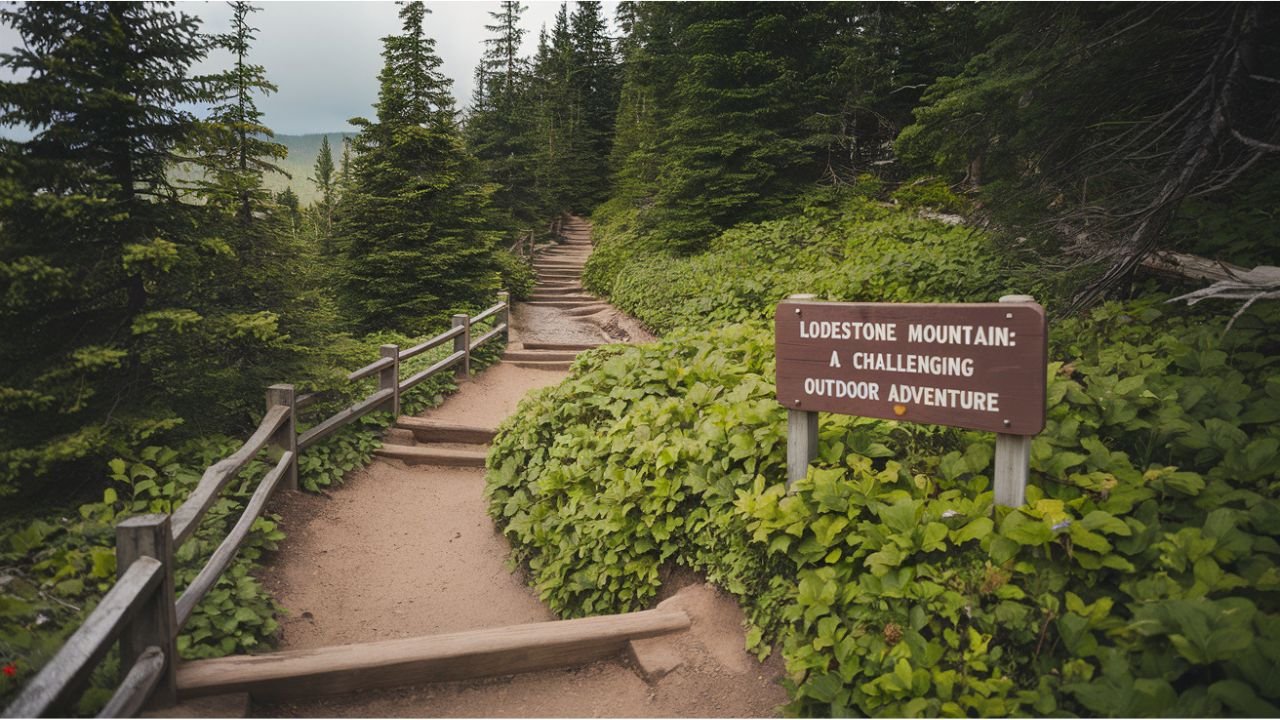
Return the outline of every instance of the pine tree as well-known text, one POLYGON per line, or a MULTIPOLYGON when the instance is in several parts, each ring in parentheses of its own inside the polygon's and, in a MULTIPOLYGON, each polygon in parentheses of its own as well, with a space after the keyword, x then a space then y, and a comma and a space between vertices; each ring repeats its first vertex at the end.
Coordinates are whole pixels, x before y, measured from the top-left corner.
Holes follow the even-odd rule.
POLYGON ((670 8, 674 57, 660 59, 658 66, 667 77, 676 77, 669 118, 661 129, 660 161, 653 210, 642 220, 648 231, 666 237, 676 246, 688 249, 700 247, 720 230, 737 222, 763 217, 813 179, 813 148, 806 142, 808 134, 798 121, 808 115, 813 94, 805 80, 809 78, 808 49, 818 38, 819 23, 807 4, 743 3, 698 3, 670 8))
POLYGON ((1085 307, 1112 292, 1124 292, 1143 258, 1175 236, 1182 208, 1200 198, 1229 198, 1248 181, 1268 183, 1264 168, 1280 154, 1280 85, 1274 79, 1280 71, 1274 39, 1280 31, 1280 15, 1255 3, 1224 3, 1168 6, 1101 4, 983 8, 979 23, 992 33, 961 73, 939 79, 925 93, 911 125, 897 139, 898 150, 917 167, 939 171, 981 193, 1001 223, 1031 237, 1039 260, 1046 254, 1071 253, 1068 263, 1096 262, 1102 275, 1075 286, 1077 307, 1085 307))
POLYGON ((249 24, 249 14, 261 10, 242 0, 229 3, 233 10, 231 32, 214 37, 215 46, 230 52, 233 58, 232 68, 210 79, 220 97, 220 103, 214 106, 206 123, 208 136, 200 144, 197 164, 203 167, 206 177, 199 185, 202 194, 210 204, 234 204, 236 213, 242 223, 248 223, 256 210, 272 201, 262 182, 264 173, 271 172, 287 175, 273 162, 287 157, 287 148, 271 140, 273 133, 262 121, 262 112, 257 108, 255 94, 266 95, 277 91, 277 87, 266 79, 265 67, 246 61, 257 30, 249 24))
POLYGON ((493 36, 485 40, 486 51, 481 63, 489 75, 494 78, 496 87, 493 95, 513 98, 517 96, 526 70, 524 60, 518 56, 525 31, 520 25, 520 16, 527 8, 518 0, 501 0, 499 12, 489 12, 495 23, 485 27, 493 36))
POLYGON ((550 32, 542 28, 534 64, 534 93, 536 105, 536 141, 535 161, 539 186, 555 214, 571 209, 572 201, 570 183, 574 168, 570 167, 570 158, 574 157, 572 150, 573 126, 576 104, 569 81, 571 70, 571 46, 567 5, 562 4, 550 32))
POLYGON ((309 178, 320 192, 320 198, 315 206, 316 219, 320 233, 323 254, 330 254, 329 244, 332 240, 334 212, 337 201, 339 179, 335 172, 330 142, 327 135, 322 137, 321 144, 313 170, 313 176, 309 178))
POLYGON ((660 156, 658 148, 660 133, 672 106, 670 78, 659 63, 674 56, 669 6, 659 3, 622 2, 618 8, 618 18, 623 34, 619 47, 623 77, 609 162, 613 185, 613 197, 623 199, 628 206, 644 206, 655 193, 660 156))
POLYGON ((345 193, 339 231, 345 257, 343 300, 355 327, 363 331, 390 328, 417 333, 437 328, 452 310, 477 306, 491 299, 497 285, 494 234, 484 228, 489 189, 478 181, 475 161, 464 148, 446 78, 439 72, 441 62, 422 27, 427 11, 421 2, 410 2, 400 9, 403 33, 385 38, 376 120, 352 119, 361 131, 356 138, 350 190, 345 193))
POLYGON ((158 298, 180 267, 195 260, 198 252, 187 244, 193 206, 179 201, 166 176, 167 162, 193 132, 194 118, 183 108, 208 99, 188 70, 207 53, 195 19, 164 5, 136 3, 28 4, 0 12, 0 19, 18 33, 22 46, 0 56, 12 79, 0 82, 0 123, 26 127, 33 135, 26 141, 3 140, 0 153, 0 269, 6 300, 0 308, 0 333, 9 340, 0 344, 0 457, 0 493, 14 488, 19 477, 44 474, 78 460, 93 458, 131 429, 149 402, 159 400, 155 378, 164 371, 154 356, 156 331, 194 322, 194 313, 158 298))
POLYGON ((570 36, 571 40, 569 82, 576 104, 577 120, 572 147, 576 157, 571 161, 574 205, 581 210, 588 210, 603 201, 608 192, 608 161, 613 141, 620 89, 619 65, 613 45, 607 34, 607 24, 598 0, 580 0, 570 18, 570 36))
POLYGON ((340 201, 351 185, 352 179, 351 170, 353 162, 351 153, 352 139, 349 137, 343 136, 343 149, 338 168, 337 183, 337 200, 340 201))
POLYGON ((528 62, 518 54, 525 31, 518 23, 525 7, 516 0, 503 0, 500 11, 489 13, 494 22, 486 27, 493 35, 485 40, 486 51, 476 69, 477 85, 467 122, 466 135, 468 146, 480 161, 485 177, 498 184, 492 203, 505 216, 499 220, 514 232, 523 233, 532 229, 553 212, 540 190, 535 168, 537 147, 535 114, 531 110, 537 105, 528 62))

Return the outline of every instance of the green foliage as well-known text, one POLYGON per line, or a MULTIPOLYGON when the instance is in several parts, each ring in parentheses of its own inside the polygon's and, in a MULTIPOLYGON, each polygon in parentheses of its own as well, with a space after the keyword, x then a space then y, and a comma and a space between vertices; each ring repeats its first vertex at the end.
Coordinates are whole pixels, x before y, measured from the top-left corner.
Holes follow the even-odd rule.
MULTIPOLYGON (((691 566, 739 597, 752 624, 747 643, 763 655, 779 648, 787 662, 793 712, 804 715, 1271 714, 1280 700, 1268 678, 1280 669, 1280 502, 1280 384, 1275 383, 1277 310, 1254 308, 1225 336, 1223 320, 1146 301, 1104 305, 1088 316, 1052 323, 1046 429, 1033 442, 1027 506, 1011 510, 992 507, 992 437, 981 433, 835 415, 823 416, 818 461, 790 495, 784 491, 786 414, 775 398, 770 312, 786 294, 809 291, 832 300, 905 301, 992 300, 1017 286, 982 232, 920 219, 908 207, 888 208, 863 194, 824 189, 778 220, 737 226, 713 239, 706 253, 681 258, 635 233, 635 211, 624 202, 606 203, 596 213, 598 251, 589 264, 585 282, 669 337, 653 346, 604 348, 582 355, 568 381, 529 397, 502 427, 489 458, 489 507, 546 603, 566 616, 641 609, 654 598, 662 565, 691 566)), ((928 206, 945 197, 926 186, 900 204, 928 206)))
MULTIPOLYGON (((132 514, 172 512, 196 485, 206 467, 234 451, 243 441, 220 436, 169 447, 146 445, 135 451, 126 449, 108 464, 109 482, 100 501, 84 503, 64 516, 34 522, 11 520, 4 529, 5 544, 0 547, 0 563, 6 567, 0 591, 0 660, 18 665, 14 680, 0 687, 2 704, 50 658, 93 608, 117 577, 114 525, 132 514)), ((196 610, 178 638, 179 652, 187 660, 255 650, 274 639, 280 609, 250 572, 265 551, 273 550, 283 537, 272 515, 260 517, 230 566, 196 610)), ((175 585, 180 594, 240 516, 242 508, 271 464, 260 459, 252 461, 214 504, 196 532, 176 553, 175 585)), ((113 660, 96 675, 101 687, 113 687, 118 680, 111 671, 113 660)), ((110 695, 92 692, 85 697, 90 714, 110 695)))
POLYGON ((78 463, 93 463, 120 434, 118 426, 145 407, 149 373, 160 368, 143 358, 149 343, 144 318, 141 335, 128 332, 143 313, 169 313, 150 318, 191 318, 188 298, 156 297, 155 279, 183 273, 204 259, 202 251, 190 245, 190 222, 196 206, 175 202, 165 174, 168 159, 192 134, 194 119, 180 106, 207 98, 203 86, 186 75, 191 65, 204 57, 207 46, 192 17, 164 6, 54 4, 5 8, 0 19, 13 30, 23 49, 0 56, 8 79, 0 84, 0 124, 29 129, 30 140, 0 142, 0 272, 7 302, 0 311, 0 333, 9 339, 0 350, 0 386, 4 395, 26 398, 23 404, 0 414, 0 495, 32 490, 29 478, 57 468, 76 472, 78 463))
POLYGON ((356 151, 350 189, 345 190, 337 227, 343 262, 341 276, 343 305, 353 327, 362 333, 385 328, 416 334, 445 320, 452 310, 477 308, 497 290, 496 234, 484 221, 493 188, 480 181, 477 164, 464 145, 449 91, 450 81, 442 75, 434 41, 424 33, 425 5, 410 1, 401 8, 402 33, 385 38, 376 121, 352 119, 362 129, 354 142, 356 151))
POLYGON ((823 416, 818 460, 792 496, 784 493, 786 415, 773 394, 772 332, 762 323, 680 332, 653 346, 604 348, 581 356, 569 381, 530 396, 502 427, 489 460, 489 506, 544 601, 565 616, 641 609, 653 598, 665 562, 693 567, 740 598, 753 622, 749 642, 764 655, 775 642, 786 659, 797 714, 916 716, 1082 713, 1092 715, 1271 714, 1280 698, 1269 679, 1280 669, 1280 568, 1276 563, 1280 480, 1280 386, 1273 380, 1275 313, 1247 315, 1241 332, 1222 337, 1222 323, 1171 314, 1147 304, 1104 307, 1088 318, 1057 325, 1055 350, 1073 361, 1049 366, 1049 422, 1034 444, 1028 504, 1020 509, 992 509, 992 440, 986 434, 842 416, 823 416))
POLYGON ((636 208, 639 234, 655 238, 675 252, 701 250, 720 232, 742 222, 767 220, 818 181, 842 187, 867 171, 893 173, 892 140, 910 119, 922 91, 939 76, 958 72, 981 40, 972 8, 961 5, 906 3, 887 5, 875 3, 622 3, 618 20, 626 35, 619 43, 624 62, 615 141, 611 158, 616 183, 612 198, 636 208))
POLYGON ((962 297, 970 301, 993 301, 1010 288, 986 237, 970 228, 948 225, 874 202, 858 192, 826 192, 806 207, 776 220, 738 226, 712 239, 708 252, 683 258, 660 251, 656 242, 628 232, 625 211, 620 218, 611 207, 597 215, 597 249, 585 267, 584 283, 595 292, 608 295, 613 303, 660 333, 679 328, 766 318, 778 301, 793 293, 815 293, 825 299, 851 301, 939 301, 962 297))
MULTIPOLYGON (((1177 249, 1191 244, 1199 254, 1230 257, 1240 264, 1259 262, 1259 249, 1276 246, 1274 224, 1266 222, 1264 208, 1276 206, 1277 187, 1261 146, 1246 141, 1269 133, 1280 92, 1268 79, 1280 65, 1274 42, 1278 18, 1249 6, 1179 7, 1174 13, 1107 2, 1087 5, 981 6, 975 45, 964 66, 933 78, 914 111, 915 122, 902 130, 894 143, 901 158, 916 171, 935 172, 980 190, 983 207, 1014 236, 1037 236, 1047 255, 1069 254, 1072 266, 1090 258, 1113 266, 1102 282, 1124 292, 1133 264, 1152 249, 1177 249), (1132 66, 1158 59, 1168 71, 1156 77, 1130 73, 1132 66), (1203 120, 1209 116, 1232 118, 1220 126, 1203 120)), ((1087 287, 1086 300, 1096 296, 1097 272, 1074 278, 1074 292, 1087 287)))
POLYGON ((511 299, 524 299, 531 293, 536 283, 536 273, 530 261, 510 252, 500 251, 495 256, 499 266, 500 284, 510 295, 511 299))
MULTIPOLYGON (((126 517, 143 513, 171 513, 190 494, 206 468, 237 449, 243 440, 222 436, 193 440, 171 447, 145 444, 145 434, 133 444, 116 447, 118 454, 106 467, 109 480, 100 501, 81 504, 66 517, 37 520, 11 519, 0 529, 0 565, 0 663, 16 663, 14 679, 0 678, 0 704, 4 702, 54 654, 110 588, 116 576, 114 526, 126 517)), ((275 550, 283 536, 271 514, 259 518, 233 561, 197 608, 177 641, 182 657, 193 659, 256 651, 275 641, 281 609, 252 574, 266 551, 275 550)), ((305 490, 316 491, 341 481, 348 472, 367 466, 380 442, 381 431, 394 419, 386 412, 369 414, 310 448, 299 457, 299 481, 305 490)), ((236 522, 258 482, 272 465, 264 456, 249 463, 212 506, 196 534, 177 551, 176 589, 180 594, 236 522)), ((426 380, 402 396, 402 413, 415 414, 440 404, 458 386, 447 372, 426 380)), ((372 380, 356 386, 344 382, 328 387, 327 398, 306 409, 298 430, 308 428, 307 417, 322 418, 372 392, 372 380)), ((370 344, 395 343, 405 348, 427 339, 384 333, 370 337, 359 349, 346 349, 339 361, 353 367, 368 361, 370 344)), ((95 688, 85 695, 82 711, 91 715, 110 696, 103 691, 117 683, 112 659, 95 676, 95 688)), ((402 364, 402 378, 419 371, 445 357, 451 350, 440 347, 402 364)), ((480 370, 500 359, 503 345, 494 340, 473 354, 473 368, 480 370)), ((477 333, 493 328, 494 319, 476 326, 477 333)), ((151 432, 163 431, 163 423, 156 423, 151 432)))
POLYGON ((951 189, 940 177, 923 177, 904 184, 891 194, 891 198, 896 202, 908 208, 920 208, 937 211, 953 213, 962 212, 965 208, 965 202, 953 193, 951 189))

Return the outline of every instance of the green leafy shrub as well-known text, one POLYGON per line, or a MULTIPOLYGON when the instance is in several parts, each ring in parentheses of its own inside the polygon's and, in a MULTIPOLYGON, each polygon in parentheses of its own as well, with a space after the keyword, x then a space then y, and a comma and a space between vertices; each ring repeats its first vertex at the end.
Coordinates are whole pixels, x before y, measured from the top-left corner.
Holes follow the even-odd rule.
POLYGON ((940 301, 960 297, 975 301, 993 300, 1013 289, 986 237, 971 228, 949 225, 878 204, 861 193, 829 193, 825 201, 804 204, 801 211, 778 220, 737 226, 713 239, 706 253, 684 257, 656 251, 628 231, 626 223, 609 214, 597 235, 597 248, 587 266, 584 283, 657 332, 769 318, 776 303, 792 293, 813 293, 825 299, 852 301, 940 301))
POLYGON ((890 199, 907 208, 932 210, 951 213, 959 213, 965 210, 965 201, 955 194, 943 179, 935 176, 927 176, 910 181, 902 185, 891 194, 890 199))
POLYGON ((527 297, 536 283, 536 274, 530 262, 526 259, 505 251, 499 251, 494 254, 499 268, 501 287, 509 292, 513 299, 523 299, 527 297))
POLYGON ((786 659, 792 713, 804 715, 1275 715, 1280 708, 1280 608, 1280 382, 1276 381, 1279 311, 1255 307, 1225 336, 1224 321, 1147 301, 1103 306, 1088 317, 1054 323, 1052 334, 1047 426, 1033 443, 1027 505, 1017 509, 992 507, 993 438, 985 433, 824 414, 817 462, 791 495, 785 492, 785 411, 775 400, 772 331, 763 322, 716 327, 715 315, 694 322, 655 345, 611 346, 582 355, 566 382, 531 395, 502 427, 489 457, 488 505, 543 600, 564 617, 646 608, 656 594, 660 567, 669 562, 693 568, 739 597, 751 623, 747 643, 764 655, 776 646, 786 659))
MULTIPOLYGON (((110 482, 100 501, 82 504, 68 516, 13 525, 5 531, 6 545, 0 547, 0 563, 5 566, 4 586, 0 587, 0 660, 15 664, 15 673, 1 689, 0 702, 4 702, 56 652, 116 580, 115 525, 129 515, 171 512, 189 495, 206 467, 234 451, 244 440, 216 437, 188 442, 176 448, 148 445, 110 461, 110 482)), ((284 535, 276 525, 278 518, 268 514, 258 519, 231 565, 195 610, 177 641, 182 657, 192 659, 249 651, 271 641, 276 631, 279 608, 251 572, 264 551, 273 550, 284 535)), ((214 503, 197 531, 176 553, 175 586, 181 593, 239 517, 244 505, 270 466, 260 459, 252 461, 214 503)), ((85 694, 83 709, 90 714, 111 695, 104 688, 115 684, 114 660, 95 675, 103 684, 85 694)))

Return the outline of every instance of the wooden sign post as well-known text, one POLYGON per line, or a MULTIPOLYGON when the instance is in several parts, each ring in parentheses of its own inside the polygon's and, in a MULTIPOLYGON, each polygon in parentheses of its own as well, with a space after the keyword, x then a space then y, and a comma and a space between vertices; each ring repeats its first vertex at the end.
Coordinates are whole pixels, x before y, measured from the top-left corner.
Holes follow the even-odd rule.
POLYGON ((789 411, 788 484, 804 476, 817 450, 817 415, 819 411, 955 426, 997 433, 995 487, 997 504, 1014 506, 1024 504, 1031 438, 1044 427, 1047 350, 1047 326, 1043 309, 1029 296, 1006 296, 1000 303, 948 304, 826 303, 801 294, 779 304, 775 318, 778 399, 789 411))

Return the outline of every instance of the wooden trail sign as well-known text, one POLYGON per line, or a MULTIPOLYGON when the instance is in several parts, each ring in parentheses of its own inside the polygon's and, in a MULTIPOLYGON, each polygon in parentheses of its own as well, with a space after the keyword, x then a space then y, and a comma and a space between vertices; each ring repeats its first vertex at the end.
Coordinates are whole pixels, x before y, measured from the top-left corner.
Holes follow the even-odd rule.
POLYGON ((785 301, 778 306, 776 317, 777 389, 779 401, 788 408, 894 419, 1032 436, 1043 429, 1045 406, 1046 324, 1043 309, 1035 303, 943 304, 822 303, 785 301))
POLYGON ((794 296, 778 305, 775 317, 778 401, 792 412, 791 434, 813 435, 811 443, 790 437, 789 477, 793 480, 804 475, 816 449, 816 415, 818 411, 954 426, 997 433, 997 502, 1021 505, 1025 483, 1025 459, 1009 462, 1010 448, 1021 458, 1028 457, 1030 438, 1044 428, 1047 349, 1047 326, 1044 309, 1027 296, 1008 296, 999 303, 957 304, 817 303, 809 296, 794 296))

